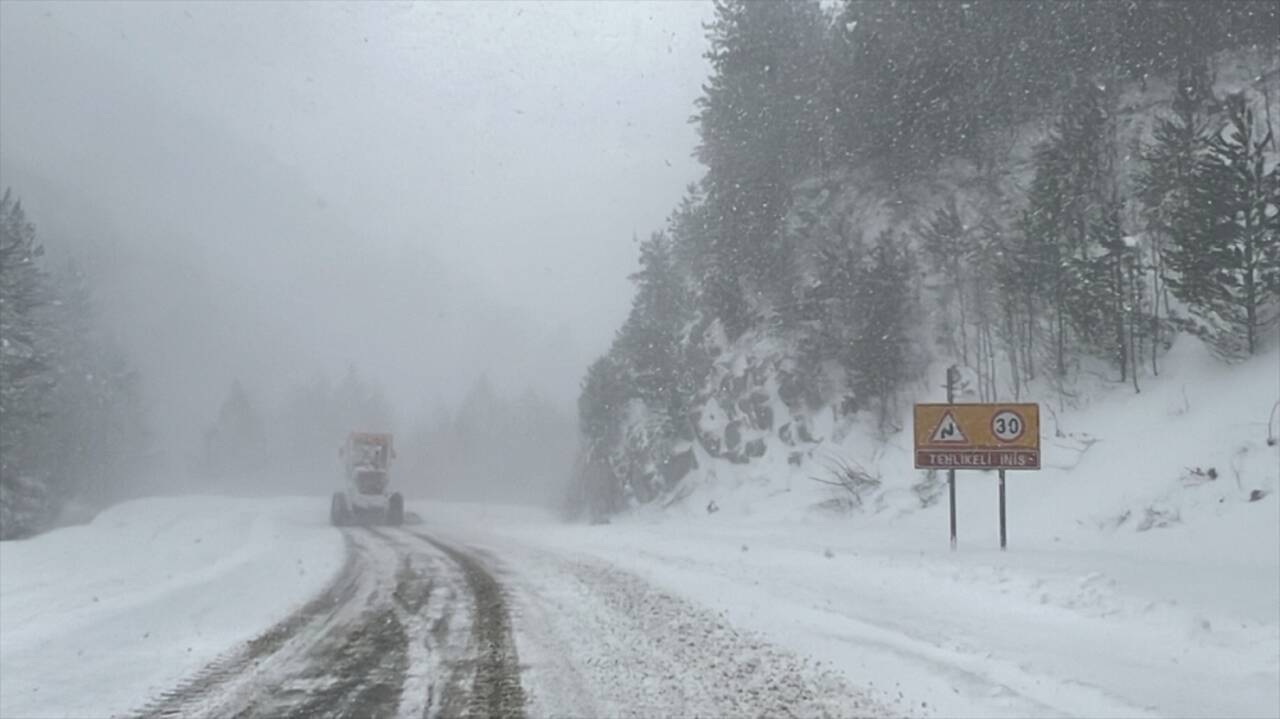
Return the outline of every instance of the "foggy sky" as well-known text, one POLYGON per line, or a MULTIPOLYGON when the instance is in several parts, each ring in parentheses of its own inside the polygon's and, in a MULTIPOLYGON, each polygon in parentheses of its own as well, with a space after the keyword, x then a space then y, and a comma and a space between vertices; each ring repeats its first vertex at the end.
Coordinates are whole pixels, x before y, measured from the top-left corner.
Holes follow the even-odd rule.
POLYGON ((570 407, 586 362, 606 348, 630 301, 635 248, 630 238, 659 228, 699 169, 690 156, 697 138, 688 120, 707 72, 701 23, 711 17, 711 3, 208 3, 4 3, 0 4, 0 182, 18 190, 46 245, 80 258, 99 285, 103 315, 144 375, 148 402, 164 441, 186 442, 210 419, 233 376, 266 401, 323 371, 334 377, 351 361, 384 386, 406 421, 431 402, 455 402, 481 370, 509 392, 532 386, 570 407))

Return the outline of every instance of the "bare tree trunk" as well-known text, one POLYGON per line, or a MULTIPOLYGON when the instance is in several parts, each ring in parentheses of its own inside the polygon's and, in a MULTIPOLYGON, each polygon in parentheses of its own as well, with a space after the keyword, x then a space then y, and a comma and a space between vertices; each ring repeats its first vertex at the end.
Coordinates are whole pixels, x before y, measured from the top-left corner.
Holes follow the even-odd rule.
POLYGON ((965 366, 969 366, 967 322, 967 318, 965 296, 965 289, 961 275, 957 269, 955 276, 955 283, 959 316, 961 348, 961 356, 962 362, 965 366))
POLYGON ((983 324, 986 329, 987 338, 989 374, 991 378, 991 401, 995 402, 999 401, 998 396, 997 366, 996 359, 996 353, 994 339, 994 332, 989 321, 983 324))
POLYGON ((1246 331, 1248 356, 1254 356, 1256 349, 1257 309, 1257 290, 1255 274, 1255 238, 1253 232, 1251 212, 1247 209, 1244 214, 1245 233, 1244 252, 1244 283, 1246 308, 1246 331))
POLYGON ((1026 296, 1027 321, 1026 346, 1025 360, 1024 365, 1027 369, 1026 379, 1030 381, 1035 379, 1034 349, 1035 331, 1035 323, 1034 300, 1029 291, 1026 296))
POLYGON ((1015 400, 1019 400, 1021 395, 1021 386, 1018 357, 1020 342, 1017 336, 1017 323, 1013 311, 1011 303, 1005 303, 1005 314, 1007 338, 1007 354, 1009 359, 1013 390, 1015 400))
POLYGON ((1122 250, 1117 250, 1112 262, 1112 277, 1115 302, 1113 309, 1115 320, 1117 358, 1119 363, 1121 374, 1120 382, 1124 383, 1127 379, 1128 365, 1129 361, 1127 347, 1127 340, 1125 336, 1126 318, 1125 300, 1126 294, 1122 264, 1123 260, 1122 250))
POLYGON ((1139 262, 1139 256, 1136 250, 1134 256, 1130 258, 1128 277, 1129 281, 1129 304, 1130 308, 1129 335, 1130 347, 1129 354, 1131 359, 1132 375, 1132 381, 1136 393, 1140 393, 1139 379, 1140 355, 1140 344, 1141 340, 1138 336, 1137 328, 1140 321, 1139 316, 1141 312, 1141 295, 1138 284, 1139 262))
POLYGON ((1058 379, 1064 379, 1066 375, 1066 368, 1065 357, 1066 353, 1065 340, 1065 311, 1060 300, 1059 300, 1058 305, 1055 309, 1056 313, 1056 368, 1058 379))
POLYGON ((1151 234, 1152 275, 1152 290, 1153 306, 1151 326, 1151 364, 1153 376, 1159 377, 1158 364, 1158 357, 1161 331, 1160 324, 1160 296, 1162 285, 1162 238, 1158 229, 1156 232, 1151 234))

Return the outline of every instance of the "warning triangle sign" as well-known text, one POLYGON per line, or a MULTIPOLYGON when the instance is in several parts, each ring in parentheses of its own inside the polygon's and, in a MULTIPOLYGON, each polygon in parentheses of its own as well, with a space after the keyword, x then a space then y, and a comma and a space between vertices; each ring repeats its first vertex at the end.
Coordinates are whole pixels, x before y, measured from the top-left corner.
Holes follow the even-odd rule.
POLYGON ((930 438, 930 443, 942 443, 963 444, 969 442, 968 438, 964 435, 951 413, 948 411, 935 428, 930 438))

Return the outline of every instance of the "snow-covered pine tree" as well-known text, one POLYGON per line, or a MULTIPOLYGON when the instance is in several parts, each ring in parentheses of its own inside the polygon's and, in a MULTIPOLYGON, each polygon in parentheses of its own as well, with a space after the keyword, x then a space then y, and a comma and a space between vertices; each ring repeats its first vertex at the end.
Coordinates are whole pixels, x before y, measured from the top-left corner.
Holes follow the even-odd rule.
POLYGON ((1265 332, 1280 322, 1280 200, 1280 178, 1274 130, 1259 122, 1248 99, 1242 94, 1232 94, 1224 103, 1225 120, 1220 130, 1211 136, 1195 168, 1186 222, 1189 232, 1175 234, 1169 251, 1170 287, 1195 316, 1195 329, 1225 358, 1236 359, 1255 354, 1260 349, 1265 332))
POLYGON ((1038 147, 1035 156, 1035 174, 1028 196, 1027 231, 1034 250, 1032 272, 1050 293, 1050 324, 1056 379, 1061 384, 1067 377, 1070 349, 1077 339, 1095 350, 1104 346, 1100 307, 1106 305, 1109 283, 1096 272, 1094 259, 1100 252, 1094 231, 1103 218, 1104 207, 1113 194, 1112 164, 1109 157, 1111 136, 1106 88, 1091 81, 1080 81, 1068 97, 1065 109, 1048 138, 1038 147))
MULTIPOLYGON (((975 339, 975 355, 973 365, 977 375, 979 398, 983 401, 997 401, 999 397, 999 374, 997 366, 1002 345, 996 342, 1002 335, 1005 323, 1017 306, 1015 298, 1004 296, 1001 285, 1002 268, 1006 260, 1007 238, 994 216, 986 213, 972 230, 967 233, 971 250, 968 262, 967 303, 970 308, 975 339)), ((1018 384, 1016 355, 1011 355, 1012 363, 1011 381, 1018 384)), ((1008 345, 1006 339, 1004 350, 1016 352, 1016 345, 1008 345)))
POLYGON ((1020 399, 1024 382, 1034 378, 1034 331, 1037 321, 1035 300, 1037 288, 1034 284, 1034 277, 1025 271, 1031 264, 1025 233, 1015 228, 1005 228, 993 215, 985 215, 979 225, 977 232, 978 251, 975 264, 975 271, 991 305, 992 323, 996 325, 995 335, 1009 365, 1009 373, 1014 399, 1020 399))
POLYGON ((969 294, 968 271, 973 247, 953 195, 946 204, 936 210, 931 218, 915 230, 931 271, 942 279, 941 291, 937 295, 939 309, 935 317, 943 347, 949 349, 966 366, 970 366, 969 321, 968 304, 969 294))
POLYGON ((0 539, 23 536, 39 530, 55 511, 55 499, 49 472, 40 462, 41 435, 47 426, 50 396, 54 387, 53 372, 57 359, 48 333, 47 310, 52 298, 47 278, 38 261, 44 251, 37 241, 34 227, 27 219, 20 202, 9 189, 0 198, 0 539))
POLYGON ((382 390, 377 384, 366 379, 354 364, 349 364, 341 380, 335 388, 334 400, 337 406, 342 425, 342 433, 356 429, 368 431, 391 431, 393 422, 392 410, 382 390))
POLYGON ((714 20, 707 26, 712 73, 698 102, 700 143, 696 154, 708 169, 703 185, 713 221, 707 249, 710 255, 703 278, 705 297, 731 340, 739 336, 789 290, 790 251, 782 223, 790 203, 789 182, 820 160, 824 114, 820 106, 822 14, 816 2, 759 3, 742 0, 716 0, 714 20))
POLYGON ((1165 324, 1171 316, 1166 283, 1166 250, 1171 244, 1190 246, 1189 236, 1194 222, 1191 203, 1196 170, 1200 158, 1207 146, 1205 106, 1212 98, 1207 65, 1202 61, 1185 63, 1179 68, 1171 115, 1158 117, 1153 127, 1151 141, 1142 150, 1143 166, 1136 179, 1138 197, 1142 204, 1146 229, 1145 238, 1148 250, 1150 323, 1153 374, 1158 374, 1158 355, 1167 342, 1165 324))
POLYGON ((633 390, 663 422, 665 436, 672 439, 684 431, 687 403, 691 400, 681 383, 683 347, 691 309, 685 284, 675 264, 670 240, 665 233, 656 232, 640 245, 639 270, 629 277, 636 285, 636 292, 628 318, 619 332, 615 350, 623 355, 634 373, 633 390))
POLYGON ((828 398, 844 412, 854 412, 862 406, 864 399, 857 394, 854 379, 858 366, 857 345, 864 319, 860 295, 866 254, 861 235, 856 233, 844 242, 831 245, 822 249, 816 285, 810 290, 808 300, 814 305, 816 324, 812 334, 809 363, 818 368, 827 360, 833 360, 844 370, 846 394, 845 398, 828 398))
POLYGON ((578 401, 578 420, 582 444, 575 474, 576 491, 585 506, 596 512, 610 513, 621 507, 622 485, 613 469, 611 454, 621 444, 624 414, 629 392, 627 371, 610 354, 599 358, 589 366, 578 401))
POLYGON ((57 348, 56 384, 50 398, 50 417, 43 444, 46 461, 65 499, 77 498, 90 507, 98 507, 145 490, 136 483, 148 453, 148 434, 138 386, 139 376, 120 350, 103 335, 96 318, 88 279, 78 267, 71 263, 52 275, 58 299, 52 313, 52 338, 57 348))
POLYGON ((857 285, 857 304, 860 318, 858 335, 853 339, 854 371, 853 379, 855 395, 874 401, 877 412, 877 426, 883 434, 897 430, 891 424, 895 413, 897 392, 906 381, 914 377, 917 362, 912 352, 913 342, 910 330, 918 316, 913 282, 917 272, 916 260, 906 244, 887 229, 879 237, 862 266, 857 285))
POLYGON ((265 469, 267 460, 267 442, 261 417, 239 379, 233 381, 220 408, 215 423, 205 432, 205 445, 204 466, 207 472, 224 486, 232 488, 243 488, 253 474, 265 469))
POLYGON ((1124 233, 1121 223, 1122 203, 1116 196, 1105 203, 1099 216, 1090 227, 1091 243, 1099 248, 1102 254, 1092 256, 1083 263, 1085 270, 1078 312, 1082 314, 1085 323, 1094 330, 1087 335, 1096 337, 1102 354, 1111 356, 1120 373, 1120 382, 1132 381, 1137 390, 1137 339, 1134 335, 1135 326, 1144 324, 1141 319, 1145 314, 1145 305, 1139 303, 1143 295, 1136 269, 1140 259, 1138 246, 1124 233))

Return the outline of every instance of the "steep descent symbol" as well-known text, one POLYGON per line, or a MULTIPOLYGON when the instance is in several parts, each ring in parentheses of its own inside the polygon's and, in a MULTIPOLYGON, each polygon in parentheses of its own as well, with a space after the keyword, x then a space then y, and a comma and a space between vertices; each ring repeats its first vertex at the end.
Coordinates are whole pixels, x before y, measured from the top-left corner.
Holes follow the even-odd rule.
POLYGON ((949 410, 943 417, 934 430, 930 439, 931 443, 963 444, 968 442, 968 438, 963 433, 949 410))

